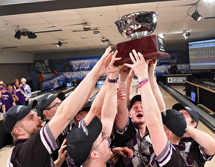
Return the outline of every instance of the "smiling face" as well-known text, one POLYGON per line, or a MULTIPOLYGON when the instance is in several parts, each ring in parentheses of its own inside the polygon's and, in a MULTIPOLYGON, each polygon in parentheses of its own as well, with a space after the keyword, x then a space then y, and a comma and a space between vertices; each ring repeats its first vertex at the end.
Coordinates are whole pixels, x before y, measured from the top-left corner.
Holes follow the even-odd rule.
POLYGON ((141 125, 145 123, 144 114, 142 107, 142 102, 140 101, 136 101, 132 106, 130 110, 129 116, 132 120, 134 123, 141 125))

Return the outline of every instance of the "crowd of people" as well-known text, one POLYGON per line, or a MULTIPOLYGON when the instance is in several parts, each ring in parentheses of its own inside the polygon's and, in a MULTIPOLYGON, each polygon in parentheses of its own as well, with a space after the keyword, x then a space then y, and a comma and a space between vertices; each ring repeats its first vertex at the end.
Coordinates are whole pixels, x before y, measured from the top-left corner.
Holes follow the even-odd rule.
POLYGON ((30 101, 28 101, 31 96, 31 89, 29 85, 27 84, 26 83, 26 79, 24 78, 22 78, 21 81, 17 79, 14 80, 12 84, 5 85, 3 81, 0 81, 0 112, 4 114, 13 106, 18 105, 23 105, 27 106, 29 102, 30 101))
MULTIPOLYGON (((133 64, 126 64, 119 66, 113 66, 114 62, 121 59, 116 57, 117 51, 111 53, 111 47, 109 47, 98 62, 73 92, 66 99, 64 94, 60 93, 56 96, 52 94, 45 94, 40 100, 38 104, 35 100, 26 107, 20 97, 20 94, 24 95, 24 90, 20 88, 17 79, 14 83, 14 91, 19 92, 14 94, 21 100, 16 106, 12 100, 13 106, 6 113, 3 121, 5 129, 13 136, 15 146, 8 160, 8 167, 46 167, 50 166, 77 167, 81 166, 88 167, 153 167, 185 167, 190 166, 203 167, 207 161, 211 160, 215 152, 215 141, 212 137, 196 128, 198 124, 199 120, 197 112, 193 109, 178 103, 174 105, 171 109, 167 109, 158 85, 154 76, 154 72, 156 65, 156 61, 152 60, 145 60, 143 55, 133 50, 130 56, 133 64), (97 81, 104 74, 108 75, 101 89, 93 101, 88 100, 97 81), (130 99, 130 88, 132 79, 135 74, 138 78, 139 84, 138 89, 138 93, 130 99), (42 120, 37 114, 45 116, 42 120), (38 112, 33 108, 38 105, 38 112)), ((5 87, 1 87, 1 93, 5 91, 5 87)))

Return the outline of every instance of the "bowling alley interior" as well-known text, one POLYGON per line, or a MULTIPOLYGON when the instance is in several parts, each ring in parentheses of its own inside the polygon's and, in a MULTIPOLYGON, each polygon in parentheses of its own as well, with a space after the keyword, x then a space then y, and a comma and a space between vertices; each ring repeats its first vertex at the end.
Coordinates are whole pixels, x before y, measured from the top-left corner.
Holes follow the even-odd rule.
MULTIPOLYGON (((145 60, 152 60, 157 63, 155 69, 155 77, 167 109, 171 109, 174 104, 178 103, 191 108, 197 112, 199 119, 197 129, 206 133, 215 140, 215 31, 215 0, 163 0, 159 1, 151 0, 135 0, 113 1, 83 0, 77 1, 63 0, 16 0, 4 1, 0 1, 0 87, 8 92, 11 85, 13 87, 12 95, 15 101, 18 101, 14 92, 15 79, 18 79, 22 84, 23 78, 30 87, 31 95, 24 103, 29 104, 35 100, 39 102, 42 97, 47 93, 56 95, 60 92, 64 92, 66 97, 70 96, 93 68, 102 56, 106 48, 111 47, 113 51, 118 51, 117 56, 122 58, 114 64, 116 67, 125 63, 132 64, 129 54, 134 49, 142 54, 145 60)), ((0 167, 6 167, 14 147, 14 141, 12 136, 4 128, 4 120, 5 114, 2 107, 0 107, 0 167)), ((99 78, 88 100, 93 101, 105 82, 107 74, 99 78)), ((130 93, 130 99, 138 93, 138 88, 139 84, 138 77, 134 75, 129 89, 130 93)), ((210 161, 206 161, 204 167, 215 167, 215 160, 213 157, 210 161)), ((4 98, 3 93, 0 93, 0 99, 4 98)), ((39 116, 43 117, 41 114, 37 113, 39 116)))

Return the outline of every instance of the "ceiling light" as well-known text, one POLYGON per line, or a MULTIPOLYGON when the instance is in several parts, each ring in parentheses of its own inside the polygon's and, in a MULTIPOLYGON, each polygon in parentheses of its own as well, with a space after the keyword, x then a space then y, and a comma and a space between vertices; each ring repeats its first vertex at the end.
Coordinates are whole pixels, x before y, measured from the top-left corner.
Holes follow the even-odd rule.
POLYGON ((158 36, 163 39, 164 39, 165 34, 159 34, 158 36))
POLYGON ((104 36, 101 40, 101 43, 105 43, 107 39, 104 38, 104 36))
POLYGON ((203 2, 206 2, 210 5, 215 2, 213 1, 215 0, 203 0, 203 2))
POLYGON ((57 47, 61 47, 62 46, 62 42, 59 41, 57 45, 57 47))
POLYGON ((17 30, 19 29, 15 30, 15 34, 14 37, 18 39, 20 39, 22 35, 22 34, 21 30, 17 30))
POLYGON ((200 21, 202 17, 196 9, 195 11, 191 16, 194 20, 198 22, 199 21, 200 21))
POLYGON ((188 37, 189 35, 190 37, 190 32, 185 32, 183 35, 185 39, 185 41, 188 37))
POLYGON ((33 39, 37 38, 37 35, 36 34, 32 32, 28 32, 28 37, 29 39, 33 39))
POLYGON ((99 30, 95 30, 94 33, 95 35, 99 35, 99 30))

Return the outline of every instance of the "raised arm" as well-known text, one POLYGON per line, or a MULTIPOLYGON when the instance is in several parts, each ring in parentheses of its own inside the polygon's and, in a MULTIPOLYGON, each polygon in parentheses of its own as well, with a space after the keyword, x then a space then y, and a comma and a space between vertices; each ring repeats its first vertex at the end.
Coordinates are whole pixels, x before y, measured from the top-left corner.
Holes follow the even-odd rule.
POLYGON ((158 106, 160 110, 160 112, 162 112, 166 110, 166 106, 162 96, 161 92, 157 83, 154 75, 155 73, 155 68, 157 63, 157 59, 156 61, 150 61, 149 64, 148 71, 148 75, 150 80, 150 84, 155 98, 157 102, 158 106))
POLYGON ((105 96, 104 103, 102 109, 101 116, 101 120, 103 127, 102 131, 108 135, 110 136, 112 131, 113 125, 117 111, 117 83, 113 81, 116 80, 117 77, 119 73, 120 67, 113 66, 113 64, 115 61, 121 59, 119 58, 115 58, 117 53, 117 51, 116 51, 110 64, 110 69, 112 69, 115 71, 112 73, 110 73, 108 83, 107 91, 105 96))
MULTIPOLYGON (((149 82, 145 82, 144 84, 139 86, 139 87, 141 94, 142 102, 142 106, 146 123, 146 125, 149 131, 154 151, 157 156, 162 152, 165 147, 167 143, 167 138, 163 128, 163 126, 161 114, 155 98, 154 96, 149 82)), ((134 57, 131 52, 130 55, 133 65, 126 64, 126 66, 127 66, 133 69, 138 78, 139 82, 144 80, 144 79, 148 78, 148 65, 145 60, 142 54, 138 53, 138 55, 135 50, 132 50, 134 55, 134 57)))
POLYGON ((215 141, 211 136, 206 133, 192 127, 188 126, 187 127, 187 134, 195 140, 200 146, 204 148, 205 153, 208 155, 214 155, 215 153, 215 141))
POLYGON ((86 114, 85 121, 86 125, 88 125, 96 115, 99 119, 101 116, 101 111, 103 104, 105 96, 107 90, 108 82, 107 83, 108 75, 102 87, 99 92, 96 96, 93 102, 90 110, 87 115, 86 114))
MULTIPOLYGON (((128 121, 128 116, 127 99, 129 97, 125 96, 125 99, 118 103, 117 108, 117 113, 115 121, 116 126, 121 130, 124 130, 125 126, 128 121)), ((127 94, 126 87, 126 79, 130 71, 130 68, 124 67, 120 70, 119 80, 118 91, 123 94, 127 94)))
POLYGON ((127 98, 126 96, 127 102, 127 108, 130 108, 130 101, 131 99, 130 98, 131 86, 134 75, 134 71, 132 70, 130 70, 130 72, 127 78, 126 89, 126 94, 127 98))
POLYGON ((71 121, 85 103, 86 100, 89 95, 92 91, 92 87, 94 87, 96 82, 100 76, 104 75, 106 73, 112 71, 109 69, 107 69, 107 65, 109 64, 112 57, 113 53, 110 53, 111 49, 111 47, 107 48, 105 52, 101 58, 93 68, 83 80, 77 87, 73 93, 62 102, 53 118, 52 119, 49 123, 49 126, 52 133, 55 138, 56 139, 59 135, 66 127, 71 121))

